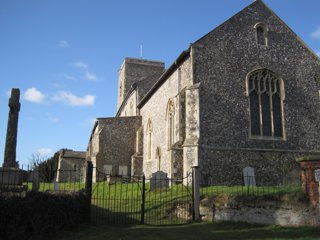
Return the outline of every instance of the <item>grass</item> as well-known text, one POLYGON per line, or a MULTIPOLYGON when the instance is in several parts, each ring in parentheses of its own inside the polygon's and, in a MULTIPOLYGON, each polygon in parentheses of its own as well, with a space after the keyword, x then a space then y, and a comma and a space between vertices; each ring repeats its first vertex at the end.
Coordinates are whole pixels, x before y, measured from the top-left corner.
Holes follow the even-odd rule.
POLYGON ((133 239, 146 240, 150 239, 155 240, 166 239, 164 240, 179 239, 190 240, 199 239, 203 240, 210 239, 233 239, 237 240, 244 239, 251 239, 255 240, 262 239, 288 239, 311 240, 320 239, 320 228, 312 227, 302 227, 298 228, 290 227, 282 227, 270 225, 258 225, 242 223, 228 223, 223 222, 219 223, 197 223, 179 226, 154 227, 143 225, 137 225, 120 227, 107 225, 86 226, 70 231, 63 231, 53 235, 49 240, 71 240, 75 239, 80 240, 100 240, 104 239, 113 240, 129 240, 133 239))
MULTIPOLYGON (((142 197, 142 179, 136 179, 128 183, 129 182, 119 180, 113 183, 103 182, 94 183, 92 187, 92 220, 96 223, 107 223, 136 224, 141 222, 142 197)), ((185 186, 182 184, 173 184, 169 187, 151 191, 149 183, 145 183, 145 223, 156 225, 175 224, 184 224, 190 221, 191 217, 189 209, 192 202, 191 195, 192 190, 190 186, 185 186)), ((211 198, 222 195, 230 197, 233 196, 274 196, 278 197, 288 193, 297 192, 301 191, 301 187, 293 185, 291 186, 211 186, 201 187, 200 192, 201 198, 211 198)), ((77 191, 85 188, 84 183, 59 183, 59 190, 66 191, 77 191)), ((53 183, 40 183, 40 191, 54 190, 53 183)), ((32 187, 31 183, 27 183, 30 190, 32 187)))

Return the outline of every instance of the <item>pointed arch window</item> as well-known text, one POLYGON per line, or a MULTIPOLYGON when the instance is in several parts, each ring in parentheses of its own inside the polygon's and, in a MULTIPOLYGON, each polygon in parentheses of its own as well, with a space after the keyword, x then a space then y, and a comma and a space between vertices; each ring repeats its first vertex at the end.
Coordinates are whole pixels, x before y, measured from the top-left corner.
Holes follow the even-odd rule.
POLYGON ((267 46, 268 42, 268 30, 266 26, 262 23, 258 23, 254 26, 256 37, 256 41, 258 45, 260 45, 267 46))
POLYGON ((284 85, 282 80, 277 77, 274 73, 266 69, 260 69, 250 73, 247 78, 247 93, 249 98, 250 112, 250 137, 267 138, 285 138, 284 127, 283 107, 284 95, 284 85))
POLYGON ((156 156, 157 166, 157 170, 160 171, 161 167, 161 151, 159 145, 156 149, 156 156))
POLYGON ((174 119, 175 111, 174 102, 171 98, 168 102, 167 107, 166 115, 167 129, 167 149, 170 149, 171 147, 174 143, 174 125, 175 123, 174 119))
POLYGON ((147 133, 146 131, 147 137, 147 160, 151 160, 152 156, 152 133, 153 129, 152 122, 149 118, 147 126, 147 133))

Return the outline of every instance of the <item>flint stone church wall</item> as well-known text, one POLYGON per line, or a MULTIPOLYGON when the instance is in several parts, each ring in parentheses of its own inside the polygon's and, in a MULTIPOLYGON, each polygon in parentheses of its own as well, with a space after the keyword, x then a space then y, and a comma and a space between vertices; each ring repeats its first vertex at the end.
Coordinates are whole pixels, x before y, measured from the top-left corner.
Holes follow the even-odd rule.
POLYGON ((161 157, 160 170, 168 173, 168 176, 171 176, 171 152, 168 148, 167 143, 167 134, 166 130, 167 126, 166 117, 167 106, 169 99, 173 99, 187 86, 192 85, 191 72, 191 59, 188 58, 181 64, 180 69, 178 67, 155 92, 149 100, 144 104, 140 110, 140 114, 142 117, 142 122, 144 138, 143 149, 144 149, 143 158, 143 171, 147 176, 151 176, 152 173, 157 171, 158 164, 156 158, 156 150, 159 146, 161 153, 161 157), (153 129, 152 130, 152 136, 151 159, 147 159, 147 126, 149 119, 151 120, 153 129))
POLYGON ((248 165, 255 167, 257 172, 263 174, 281 174, 284 164, 289 161, 294 161, 296 157, 302 154, 319 153, 320 139, 320 116, 319 92, 320 86, 320 61, 287 26, 268 9, 264 5, 261 1, 256 1, 243 11, 234 16, 222 25, 201 39, 193 45, 194 51, 194 82, 201 82, 200 95, 200 118, 201 126, 200 161, 203 175, 210 173, 217 178, 229 177, 241 172, 240 169, 248 165), (278 140, 250 139, 249 134, 250 119, 249 110, 249 100, 246 94, 246 76, 252 71, 261 68, 265 68, 274 72, 283 80, 285 93, 284 106, 284 123, 285 139, 278 140), (254 26, 261 21, 268 29, 267 37, 268 41, 267 46, 257 44, 254 26), (252 156, 265 156, 261 158, 252 156))
POLYGON ((101 118, 97 119, 98 121, 99 146, 99 150, 95 158, 94 164, 100 172, 105 172, 109 169, 106 169, 106 165, 111 165, 112 170, 108 174, 116 175, 121 174, 119 167, 122 166, 127 166, 127 174, 125 175, 130 175, 131 167, 131 157, 134 153, 135 149, 134 148, 135 144, 136 132, 141 124, 141 117, 129 117, 107 118, 101 118))

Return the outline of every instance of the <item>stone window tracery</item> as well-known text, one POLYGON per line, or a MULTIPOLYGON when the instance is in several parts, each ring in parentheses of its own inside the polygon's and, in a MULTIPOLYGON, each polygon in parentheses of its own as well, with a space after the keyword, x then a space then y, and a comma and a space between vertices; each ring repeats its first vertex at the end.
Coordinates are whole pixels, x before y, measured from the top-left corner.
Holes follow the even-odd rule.
POLYGON ((171 147, 174 143, 174 129, 175 119, 174 121, 175 115, 175 108, 174 103, 172 99, 171 99, 168 101, 166 114, 167 130, 167 149, 170 149, 171 147))
POLYGON ((151 155, 152 151, 152 133, 153 129, 152 122, 149 118, 147 126, 147 134, 146 132, 147 136, 147 159, 150 160, 151 160, 152 154, 151 155))
POLYGON ((269 138, 284 138, 283 110, 284 90, 283 81, 277 77, 274 73, 266 69, 259 69, 249 74, 247 78, 247 93, 249 98, 250 112, 250 137, 269 138))

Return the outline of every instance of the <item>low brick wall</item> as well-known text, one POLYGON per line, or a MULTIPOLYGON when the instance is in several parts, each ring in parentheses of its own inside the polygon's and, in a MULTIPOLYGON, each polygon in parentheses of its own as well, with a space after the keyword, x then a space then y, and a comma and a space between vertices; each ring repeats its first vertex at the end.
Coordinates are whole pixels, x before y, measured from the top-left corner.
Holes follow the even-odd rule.
POLYGON ((240 197, 229 199, 225 197, 225 199, 202 199, 200 206, 200 212, 203 221, 224 221, 243 222, 263 224, 274 224, 284 226, 313 226, 320 225, 320 221, 319 210, 315 209, 308 201, 304 202, 295 201, 291 201, 290 197, 281 199, 268 199, 253 197, 240 197))

